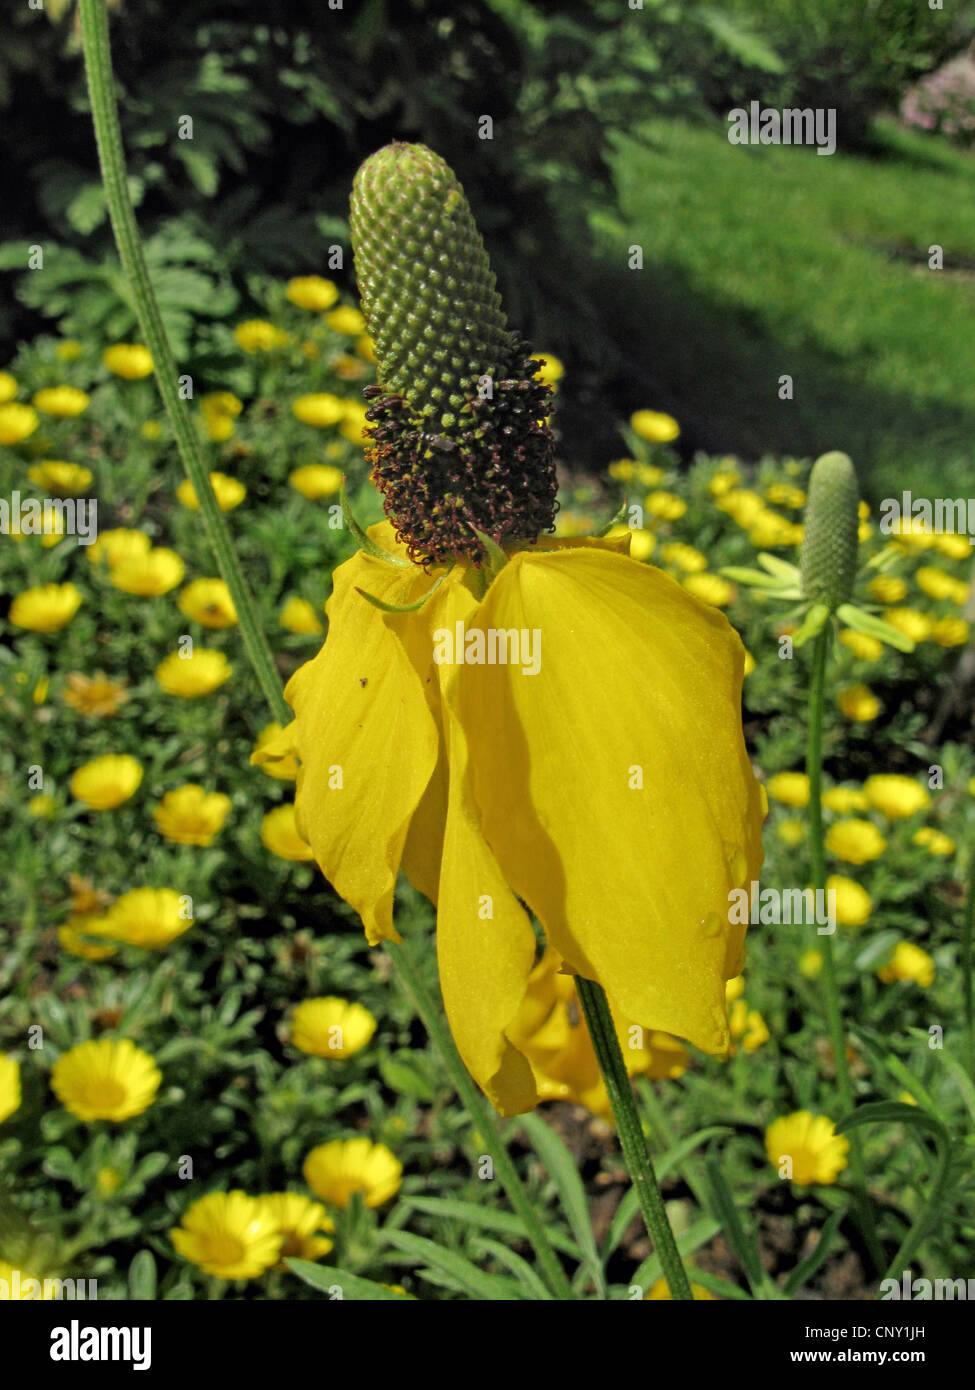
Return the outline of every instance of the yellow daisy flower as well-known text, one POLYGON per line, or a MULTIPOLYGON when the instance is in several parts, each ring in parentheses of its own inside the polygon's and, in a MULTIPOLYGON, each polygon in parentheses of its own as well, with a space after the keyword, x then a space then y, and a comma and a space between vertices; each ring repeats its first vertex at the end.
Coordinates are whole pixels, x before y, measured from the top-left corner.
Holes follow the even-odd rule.
POLYGON ((19 1066, 15 1059, 5 1054, 0 1053, 0 1123, 4 1122, 21 1106, 21 1087, 19 1066))
POLYGON ((15 596, 11 604, 8 615, 10 623, 16 627, 44 634, 49 634, 59 631, 75 616, 82 602, 82 594, 72 582, 61 584, 50 583, 26 590, 15 596))
POLYGON ((868 583, 867 589, 871 596, 879 602, 886 604, 898 603, 906 596, 907 590, 906 582, 901 577, 890 575, 879 575, 868 583))
POLYGON ((125 680, 111 680, 100 669, 90 678, 79 672, 69 672, 66 677, 67 687, 63 693, 64 704, 87 716, 101 718, 115 716, 121 704, 129 698, 125 680))
POLYGON ((672 542, 663 546, 661 550, 661 558, 665 564, 674 566, 688 573, 697 573, 707 569, 707 558, 693 546, 680 542, 672 542))
POLYGON ((923 949, 911 942, 902 941, 897 943, 892 957, 888 963, 878 969, 878 976, 885 984, 900 981, 916 983, 922 988, 927 988, 933 983, 935 972, 934 961, 923 949))
POLYGON ((775 774, 766 782, 766 789, 769 797, 792 807, 800 808, 808 805, 810 796, 809 779, 806 773, 793 771, 775 774))
POLYGON ((341 306, 325 314, 325 323, 334 331, 350 337, 358 337, 366 330, 366 322, 361 312, 352 306, 341 306))
POLYGON ((876 638, 868 634, 851 629, 842 629, 839 634, 839 640, 858 659, 868 661, 878 660, 886 650, 885 645, 876 638))
POLYGON ((140 530, 127 528, 113 528, 100 533, 96 541, 88 549, 88 558, 91 563, 98 564, 104 561, 110 568, 120 564, 127 560, 147 554, 151 547, 150 537, 140 530))
POLYGON ((118 343, 106 349, 102 356, 103 363, 113 374, 128 380, 139 380, 152 374, 154 367, 151 355, 147 348, 138 344, 118 343))
MULTIPOLYGON (((218 471, 211 471, 209 477, 220 511, 229 511, 238 506, 246 496, 246 487, 238 480, 218 471)), ((191 510, 199 511, 199 503, 192 482, 185 478, 176 491, 177 498, 181 504, 191 510)))
POLYGON ((826 789, 822 795, 822 802, 824 807, 838 814, 847 815, 855 811, 865 811, 870 807, 865 795, 860 788, 840 786, 826 789))
POLYGON ((866 685, 859 683, 839 691, 837 702, 841 711, 848 719, 858 722, 870 722, 878 717, 882 707, 878 698, 866 685))
POLYGON ((90 398, 83 390, 67 385, 62 385, 57 387, 43 389, 35 393, 32 399, 34 407, 41 412, 59 418, 73 418, 84 412, 90 403, 90 398))
POLYGON ((238 617, 230 592, 224 580, 217 578, 201 578, 193 581, 182 590, 178 600, 178 608, 184 615, 210 629, 224 629, 237 623, 238 617))
POLYGON ((914 609, 903 607, 889 609, 884 616, 885 621, 916 643, 922 642, 931 636, 933 626, 932 618, 914 609))
POLYGON ((28 468, 28 475, 31 481, 57 495, 72 495, 84 492, 93 481, 93 473, 88 468, 66 461, 47 460, 28 468))
MULTIPOLYGON (((666 1279, 661 1276, 651 1287, 645 1297, 644 1301, 670 1301, 672 1297, 666 1279)), ((690 1280, 690 1288, 694 1301, 720 1301, 701 1284, 690 1280)))
POLYGON ((59 944, 70 954, 86 960, 98 961, 110 958, 117 954, 117 947, 106 940, 108 924, 105 916, 89 915, 73 915, 57 930, 59 944))
POLYGON ((260 766, 267 775, 282 781, 295 781, 299 764, 293 753, 287 752, 279 756, 266 756, 269 749, 275 749, 283 732, 282 727, 277 721, 267 724, 260 732, 250 760, 251 764, 260 766))
POLYGON ((94 810, 101 811, 115 809, 133 796, 142 781, 144 768, 132 755, 101 755, 80 767, 73 773, 69 784, 72 795, 94 810))
POLYGON ((668 443, 679 437, 680 429, 677 421, 667 414, 644 409, 636 412, 630 417, 630 426, 638 436, 652 443, 668 443))
POLYGON ((194 925, 189 900, 171 889, 138 888, 130 891, 118 898, 112 905, 105 916, 105 936, 143 949, 158 949, 168 945, 194 925))
POLYGON ((870 807, 880 812, 889 820, 903 819, 929 807, 931 799, 927 789, 913 778, 898 774, 876 774, 869 777, 863 785, 863 792, 870 807))
POLYGON ((167 839, 176 843, 208 847, 223 825, 231 808, 231 799, 222 793, 208 792, 201 786, 191 783, 169 790, 152 812, 160 833, 167 839))
POLYGON ((170 1229, 170 1237, 177 1252, 210 1276, 233 1280, 256 1278, 279 1261, 284 1241, 274 1210, 265 1200, 251 1197, 238 1189, 227 1193, 212 1193, 193 1202, 182 1216, 180 1226, 170 1229))
POLYGON ((668 491, 659 490, 649 493, 645 499, 645 508, 650 515, 664 520, 677 520, 686 513, 687 505, 682 498, 668 491))
POLYGON ((317 1147, 309 1152, 303 1166, 304 1177, 309 1186, 326 1204, 342 1208, 347 1207, 354 1193, 361 1193, 366 1206, 372 1208, 381 1206, 395 1195, 401 1185, 402 1165, 385 1145, 361 1137, 344 1140, 336 1140, 317 1147))
POLYGON ((283 606, 279 618, 279 625, 294 634, 316 634, 324 631, 324 626, 318 617, 315 609, 310 602, 297 596, 290 596, 283 606))
POLYGON ((289 338, 288 334, 267 321, 259 320, 248 320, 236 326, 234 333, 235 341, 242 350, 250 354, 261 352, 269 352, 287 345, 289 338))
POLYGON ((345 400, 329 393, 313 393, 299 398, 293 402, 292 409, 294 416, 302 422, 317 428, 325 428, 338 423, 345 417, 347 404, 345 400))
POLYGON ((162 1077, 151 1055, 135 1046, 130 1040, 101 1039, 80 1044, 61 1056, 52 1069, 51 1086, 58 1098, 69 1112, 85 1122, 108 1120, 118 1123, 142 1113, 154 1102, 162 1077))
POLYGON ((128 593, 143 597, 159 596, 176 587, 182 581, 185 571, 184 563, 180 556, 168 548, 155 547, 142 554, 129 557, 110 567, 109 578, 114 587, 128 593))
POLYGON ((316 275, 292 278, 288 283, 286 290, 286 298, 298 307, 319 312, 329 309, 336 302, 339 293, 338 288, 332 281, 316 275))
POLYGON ((315 857, 312 848, 298 833, 295 820, 295 806, 291 803, 286 803, 268 812, 263 818, 261 826, 261 839, 266 848, 278 857, 291 861, 306 861, 315 857))
POLYGON ((949 856, 955 852, 955 842, 943 832, 932 827, 923 827, 917 831, 913 838, 913 843, 925 847, 929 854, 936 856, 949 856))
POLYGON ((964 619, 957 617, 944 617, 935 622, 931 630, 931 637, 939 645, 945 647, 952 647, 964 645, 968 642, 970 629, 969 625, 964 619))
POLYGON ((814 1116, 808 1111, 799 1111, 777 1120, 766 1129, 765 1142, 767 1156, 782 1177, 788 1178, 797 1185, 832 1184, 847 1165, 849 1142, 846 1137, 836 1135, 833 1121, 824 1116, 814 1116))
POLYGON ((39 421, 36 410, 31 406, 16 401, 0 405, 0 444, 10 446, 18 444, 31 435, 37 429, 39 421))
POLYGON ((294 1046, 306 1053, 335 1060, 344 1059, 367 1046, 377 1028, 376 1019, 360 1004, 332 996, 303 1001, 295 1010, 292 1022, 291 1039, 294 1046))
POLYGON ((880 857, 886 848, 887 842, 872 822, 855 818, 836 822, 829 828, 825 838, 825 845, 828 851, 846 862, 859 865, 880 857))
POLYGON ((199 697, 211 693, 228 680, 234 670, 224 653, 220 651, 196 648, 187 656, 178 651, 171 653, 156 667, 155 676, 158 683, 166 693, 187 698, 199 697))
POLYGON ((12 400, 16 397, 18 389, 18 384, 14 376, 8 372, 4 371, 0 371, 0 405, 4 405, 12 400))
POLYGON ((826 891, 835 893, 835 904, 836 920, 839 925, 856 928, 865 924, 869 919, 873 905, 871 897, 860 884, 844 876, 834 875, 827 878, 826 891))
POLYGON ((341 470, 331 465, 309 464, 298 468, 291 472, 288 479, 290 485, 308 499, 312 500, 337 494, 341 488, 343 476, 341 470))
POLYGON ((334 1231, 334 1222, 322 1205, 300 1193, 286 1192, 262 1196, 259 1200, 267 1207, 282 1238, 280 1259, 295 1258, 316 1261, 332 1250, 333 1241, 318 1233, 334 1231))

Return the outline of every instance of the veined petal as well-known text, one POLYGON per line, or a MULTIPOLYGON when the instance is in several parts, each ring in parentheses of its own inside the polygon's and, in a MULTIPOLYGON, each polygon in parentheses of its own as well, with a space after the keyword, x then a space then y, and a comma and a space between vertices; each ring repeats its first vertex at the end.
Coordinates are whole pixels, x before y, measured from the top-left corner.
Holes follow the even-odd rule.
POLYGON ((392 921, 393 892, 410 823, 437 765, 439 733, 422 686, 396 624, 423 617, 421 613, 393 618, 370 605, 355 589, 361 587, 390 603, 410 603, 430 587, 431 577, 420 568, 398 569, 359 553, 335 571, 333 592, 327 608, 331 619, 327 640, 318 655, 294 674, 284 694, 295 710, 295 743, 300 762, 296 787, 296 822, 329 881, 361 916, 369 942, 399 938, 392 921))
POLYGON ((729 923, 729 892, 756 877, 761 860, 759 789, 751 770, 741 732, 740 699, 745 649, 725 618, 657 570, 591 547, 515 555, 489 590, 474 619, 481 630, 535 631, 541 643, 538 674, 525 674, 520 664, 465 665, 458 670, 456 705, 470 748, 470 784, 485 837, 507 882, 538 916, 549 940, 571 969, 602 984, 620 1016, 683 1038, 709 1052, 723 1051, 728 1040, 723 981, 739 972, 745 928, 729 923))
POLYGON ((505 1035, 520 1010, 534 962, 535 938, 527 915, 512 892, 482 834, 468 782, 468 752, 464 729, 449 706, 456 684, 456 671, 443 669, 449 763, 449 806, 443 844, 437 918, 437 944, 440 981, 448 1022, 466 1067, 502 1115, 513 1115, 535 1108, 538 1098, 531 1065, 505 1035))

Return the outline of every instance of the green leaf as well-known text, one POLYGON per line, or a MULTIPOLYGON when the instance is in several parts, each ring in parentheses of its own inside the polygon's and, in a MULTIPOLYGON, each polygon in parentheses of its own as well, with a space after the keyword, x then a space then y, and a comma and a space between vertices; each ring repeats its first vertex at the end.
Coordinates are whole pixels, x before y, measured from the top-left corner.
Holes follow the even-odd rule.
POLYGON ((385 1057, 380 1062, 380 1073, 385 1083, 398 1094, 420 1100, 431 1101, 435 1098, 435 1088, 423 1069, 421 1062, 410 1051, 405 1051, 385 1057))
POLYGON ((940 1120, 923 1108, 892 1101, 866 1102, 835 1124, 835 1130, 838 1134, 873 1123, 899 1123, 927 1132, 941 1144, 950 1145, 950 1134, 940 1120))
MULTIPOLYGON (((656 1177, 661 1181, 674 1171, 679 1169, 684 1159, 702 1144, 715 1136, 727 1133, 729 1126, 717 1125, 704 1128, 683 1139, 666 1151, 655 1164, 656 1177)), ((617 1247, 626 1229, 639 1211, 639 1196, 635 1188, 631 1187, 621 1200, 615 1212, 601 1253, 603 1264, 617 1247)))
POLYGON ((453 570, 455 564, 451 564, 433 583, 430 588, 418 599, 412 603, 400 605, 392 604, 373 595, 361 587, 356 586, 356 592, 373 606, 381 611, 393 614, 399 614, 418 611, 425 605, 433 594, 453 570))
POLYGON ((142 1249, 133 1257, 128 1272, 128 1296, 132 1301, 155 1301, 157 1294, 157 1275, 154 1257, 148 1249, 142 1249))
POLYGON ((793 648, 800 648, 808 641, 818 636, 826 624, 830 616, 830 610, 826 604, 814 604, 810 609, 798 631, 793 636, 793 648))
POLYGON ((766 1297, 768 1282, 762 1268, 754 1238, 746 1232, 717 1156, 712 1154, 706 1160, 706 1168, 712 1192, 714 1209, 720 1218, 720 1225, 734 1250, 754 1296, 758 1298, 766 1297))
POLYGON ((311 1287, 330 1296, 335 1301, 340 1301, 336 1296, 336 1290, 340 1291, 341 1301, 403 1301, 404 1296, 380 1284, 331 1266, 322 1266, 312 1262, 294 1258, 286 1258, 285 1263, 290 1270, 311 1287))
POLYGON ((822 1227, 815 1249, 795 1267, 783 1286, 782 1293, 790 1299, 813 1278, 828 1256, 832 1247, 833 1240, 841 1223, 849 1210, 848 1206, 842 1206, 831 1214, 822 1227))
POLYGON ((520 1126, 525 1131, 549 1172, 558 1192, 563 1211, 577 1242, 582 1259, 590 1271, 600 1298, 605 1298, 607 1294, 604 1272, 598 1253, 589 1215, 586 1193, 574 1159, 564 1141, 537 1115, 529 1114, 520 1118, 520 1126))
MULTIPOLYGON (((529 1238, 521 1219, 514 1213, 457 1199, 445 1198, 409 1197, 406 1201, 409 1206, 431 1215, 439 1216, 488 1230, 492 1230, 509 1238, 527 1242, 529 1238)), ((550 1228, 547 1233, 552 1246, 578 1259, 579 1253, 576 1244, 556 1230, 550 1228)))
POLYGON ((418 1272, 422 1274, 425 1268, 440 1272, 450 1280, 450 1287, 457 1287, 479 1301, 503 1301, 520 1300, 524 1295, 515 1283, 487 1273, 477 1268, 470 1260, 456 1252, 445 1248, 428 1239, 405 1232, 385 1230, 384 1235, 387 1242, 418 1261, 421 1267, 418 1272))
MULTIPOLYGON (((702 1216, 676 1237, 676 1244, 681 1257, 687 1257, 711 1241, 723 1229, 718 1221, 708 1216, 702 1216)), ((638 1268, 630 1283, 640 1286, 648 1291, 662 1275, 662 1268, 658 1254, 651 1254, 638 1268)), ((690 1268, 687 1271, 689 1280, 697 1278, 697 1271, 690 1268)))
POLYGON ((975 1086, 962 1065, 954 1058, 946 1054, 942 1054, 941 1060, 954 1078, 973 1122, 975 1125, 975 1086))
POLYGON ((517 1253, 499 1242, 488 1238, 479 1238, 478 1244, 501 1264, 510 1270, 515 1277, 532 1290, 536 1301, 554 1301, 554 1296, 530 1264, 517 1253))
POLYGON ((837 610, 837 617, 858 632, 875 638, 896 649, 906 653, 913 652, 916 643, 887 622, 852 604, 843 604, 837 610))

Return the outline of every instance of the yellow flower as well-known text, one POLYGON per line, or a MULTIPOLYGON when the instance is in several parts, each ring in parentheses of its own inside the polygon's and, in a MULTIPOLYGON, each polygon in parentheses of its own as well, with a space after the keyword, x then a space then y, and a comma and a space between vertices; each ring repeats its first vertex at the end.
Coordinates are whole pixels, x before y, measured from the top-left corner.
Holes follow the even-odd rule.
POLYGON ((73 773, 69 784, 72 795, 86 804, 92 809, 100 811, 114 809, 132 797, 142 781, 144 768, 132 755, 118 755, 103 755, 84 764, 73 773))
POLYGON ((764 1020, 758 1010, 750 1009, 744 999, 738 999, 732 1005, 729 1015, 729 1028, 732 1040, 731 1052, 735 1051, 739 1042, 746 1053, 752 1054, 770 1040, 770 1033, 764 1020))
POLYGON ((146 554, 150 550, 151 542, 147 534, 139 530, 126 528, 114 528, 101 533, 96 540, 88 549, 88 558, 91 563, 98 564, 104 560, 109 567, 113 567, 129 559, 146 554))
POLYGON ((226 1193, 212 1193, 193 1202, 182 1216, 180 1225, 169 1232, 173 1244, 178 1253, 210 1276, 233 1280, 257 1278, 279 1260, 284 1240, 274 1210, 265 1200, 251 1197, 239 1189, 226 1193))
MULTIPOLYGON (((370 943, 397 938, 392 916, 397 871, 437 903, 440 979, 450 1025, 467 1067, 498 1109, 509 1115, 533 1108, 539 1098, 530 1061, 509 1036, 535 965, 535 935, 523 903, 528 903, 567 970, 600 982, 617 1017, 720 1054, 729 1040, 723 981, 739 969, 745 929, 728 921, 728 892, 754 879, 761 860, 761 796, 745 752, 739 714, 744 648, 722 614, 698 602, 668 576, 621 553, 627 538, 563 542, 548 537, 512 554, 480 598, 473 561, 443 566, 389 565, 361 551, 334 572, 326 645, 292 679, 286 692, 297 719, 255 759, 298 753, 297 823, 330 881, 361 916, 370 943), (535 675, 525 676, 527 661, 453 663, 445 645, 460 623, 468 634, 539 629, 545 643, 535 675), (415 604, 438 578, 440 585, 425 606, 390 618, 361 598, 360 588, 390 605, 415 604), (674 803, 673 760, 682 764, 678 814, 650 817, 647 806, 674 803), (695 845, 696 873, 683 873, 690 842, 695 845), (379 791, 375 767, 388 768, 379 791)), ((376 543, 406 560, 389 522, 369 532, 376 543)))
POLYGON ((356 337, 362 334, 366 327, 365 319, 359 310, 351 306, 341 306, 325 314, 325 321, 329 328, 336 332, 352 337, 356 337))
POLYGON ((679 425, 670 415, 645 409, 635 412, 630 419, 630 426, 638 436, 653 443, 669 443, 680 435, 679 425))
POLYGON ((243 402, 228 390, 204 395, 200 401, 200 409, 203 416, 205 428, 209 438, 219 441, 229 439, 234 433, 234 422, 243 409, 243 402))
POLYGON ((292 408, 294 416, 302 422, 317 428, 324 428, 338 423, 345 417, 347 405, 346 401, 330 393, 316 393, 301 397, 294 401, 292 408))
POLYGON ((907 590, 906 582, 900 577, 884 574, 876 577, 867 584, 868 593, 879 602, 886 604, 898 603, 906 596, 907 590))
POLYGON ((741 479, 740 473, 735 470, 722 470, 715 473, 709 481, 708 490, 713 497, 718 498, 726 496, 736 485, 741 479))
POLYGON ((806 495, 804 491, 792 484, 784 483, 777 483, 767 487, 765 491, 765 497, 767 501, 777 506, 781 505, 794 510, 804 506, 806 499, 806 495))
POLYGON ((78 416, 87 409, 90 399, 84 391, 68 385, 62 385, 57 387, 41 389, 33 397, 33 405, 38 411, 59 418, 72 418, 78 416))
POLYGON ((282 607, 279 619, 280 626, 293 633, 300 634, 310 634, 321 633, 324 629, 312 604, 306 600, 297 596, 290 596, 282 607))
MULTIPOLYGON (((213 471, 208 474, 220 511, 228 511, 239 505, 246 495, 246 487, 238 480, 218 471, 213 471)), ((189 479, 185 479, 176 490, 176 495, 181 504, 191 510, 199 511, 199 504, 194 487, 189 479)))
POLYGON ((18 384, 13 375, 5 371, 0 371, 0 405, 4 405, 15 398, 18 390, 18 384))
POLYGON ((288 283, 286 290, 286 298, 298 307, 314 311, 323 311, 331 308, 338 298, 338 288, 332 281, 316 275, 292 278, 288 283))
POLYGON ((872 822, 856 818, 835 822, 829 829, 825 838, 826 848, 838 858, 852 864, 859 865, 878 858, 886 848, 887 842, 872 822))
POLYGON ((367 333, 357 338, 354 345, 357 353, 367 361, 374 363, 376 362, 375 346, 373 340, 367 333))
POLYGON ((347 1057, 367 1046, 376 1029, 376 1019, 360 1004, 332 996, 303 1001, 295 1010, 292 1024, 291 1041, 299 1050, 316 1056, 339 1060, 347 1057))
POLYGON ((343 1208, 349 1205, 353 1194, 361 1193, 366 1206, 372 1208, 381 1206, 395 1195, 401 1185, 402 1165, 386 1146, 362 1137, 345 1140, 336 1140, 317 1147, 309 1152, 303 1166, 305 1181, 326 1204, 343 1208))
POLYGON ((869 804, 863 791, 857 788, 840 786, 825 790, 822 795, 823 806, 841 815, 847 815, 854 811, 864 811, 868 809, 869 804))
POLYGON ((180 556, 168 548, 156 547, 143 554, 127 558, 110 567, 109 578, 114 587, 128 593, 144 597, 158 596, 168 592, 182 581, 185 571, 184 563, 180 556))
POLYGON ((790 1179, 798 1185, 832 1184, 847 1165, 849 1142, 846 1137, 836 1135, 833 1121, 824 1116, 814 1116, 808 1111, 799 1111, 777 1120, 766 1129, 765 1142, 767 1156, 781 1177, 790 1179))
POLYGON ((29 800, 27 808, 30 815, 39 819, 49 819, 55 815, 57 808, 57 803, 53 797, 44 793, 39 793, 29 800))
POLYGON ((725 990, 725 999, 727 1004, 730 1004, 744 996, 746 986, 743 975, 738 975, 726 981, 725 990))
POLYGON ((653 491, 645 499, 645 507, 650 515, 666 520, 677 520, 686 513, 687 504, 677 495, 667 491, 653 491))
POLYGON ((298 468, 290 473, 288 480, 290 485, 308 499, 313 500, 338 493, 341 487, 343 476, 341 470, 330 465, 310 464, 298 468))
POLYGON ((93 473, 87 468, 70 462, 49 460, 32 466, 28 470, 28 475, 31 481, 59 495, 82 493, 93 481, 93 473))
POLYGON ((230 798, 221 793, 209 793, 201 786, 190 783, 170 790, 154 809, 153 815, 160 833, 166 838, 176 843, 205 847, 211 844, 215 835, 222 827, 231 808, 230 798))
POLYGON ((290 752, 272 756, 268 755, 268 750, 276 748, 283 731, 280 723, 272 722, 267 725, 259 732, 257 741, 250 760, 252 765, 259 765, 265 773, 277 780, 293 781, 297 778, 298 766, 297 758, 290 752))
POLYGON ((118 343, 106 349, 102 357, 103 362, 110 372, 127 380, 137 380, 150 376, 154 369, 152 357, 147 348, 138 344, 118 343))
POLYGON ((766 787, 769 797, 791 807, 799 808, 808 805, 810 797, 809 778, 805 772, 785 772, 776 774, 767 780, 766 787))
POLYGON ((914 609, 903 607, 889 609, 884 616, 885 621, 916 643, 926 640, 932 634, 933 622, 928 616, 914 609))
POLYGON ((804 950, 799 959, 799 970, 804 977, 811 980, 817 979, 823 967, 823 959, 822 952, 814 948, 804 950))
POLYGON ((844 876, 832 875, 827 879, 826 890, 835 892, 835 910, 837 923, 844 926, 859 927, 865 924, 869 919, 873 905, 871 897, 860 884, 844 876))
POLYGON ((944 617, 935 622, 931 631, 931 636, 935 642, 944 647, 960 646, 967 643, 969 636, 969 624, 964 620, 958 617, 944 617))
POLYGON ((293 1192, 267 1194, 259 1199, 268 1210, 283 1241, 280 1253, 280 1259, 295 1258, 316 1261, 333 1249, 333 1241, 318 1233, 325 1231, 334 1232, 334 1222, 322 1205, 314 1202, 305 1195, 293 1192))
POLYGON ((959 586, 960 582, 937 566, 922 566, 916 572, 915 579, 923 593, 936 600, 946 599, 962 592, 962 598, 952 600, 963 602, 967 599, 968 586, 964 585, 959 586))
POLYGON ((178 608, 184 615, 210 629, 224 629, 237 623, 237 612, 226 583, 220 578, 201 578, 191 582, 181 593, 178 600, 178 608))
POLYGON ((72 873, 69 879, 72 898, 71 903, 71 912, 76 915, 88 915, 100 913, 105 906, 111 901, 111 895, 99 889, 95 889, 91 879, 81 877, 72 873))
POLYGON ((629 482, 635 478, 639 461, 631 459, 621 459, 610 463, 607 470, 611 478, 618 481, 629 482))
POLYGON ((314 858, 312 848, 301 836, 296 828, 295 809, 293 803, 285 803, 267 813, 262 820, 261 831, 261 839, 266 848, 278 857, 291 861, 305 861, 314 858))
POLYGON ((541 361, 541 365, 534 374, 545 384, 553 385, 564 377, 564 366, 560 359, 553 354, 539 353, 534 353, 533 357, 541 361))
POLYGON ((934 538, 934 546, 942 554, 949 558, 956 559, 968 559, 972 553, 972 545, 966 536, 954 533, 939 533, 934 538))
POLYGON ((116 714, 120 705, 128 699, 125 680, 112 681, 100 669, 92 679, 79 672, 69 672, 66 678, 68 687, 63 696, 65 704, 81 713, 95 718, 110 717, 116 714))
POLYGON ((900 981, 917 983, 921 988, 927 988, 933 983, 935 971, 933 959, 921 948, 911 942, 902 941, 897 943, 891 960, 877 971, 879 977, 885 984, 900 981))
POLYGON ((14 597, 8 615, 9 621, 16 627, 44 634, 50 634, 60 630, 75 616, 82 602, 82 594, 72 582, 61 584, 51 583, 26 590, 14 597))
POLYGON ((630 557, 641 562, 648 560, 653 553, 656 545, 656 538, 652 532, 645 530, 633 530, 631 534, 629 550, 630 557))
POLYGON ((97 962, 117 955, 117 946, 106 941, 107 929, 107 920, 104 916, 88 915, 72 915, 65 924, 58 928, 57 934, 60 945, 71 954, 80 958, 97 962))
POLYGON ((368 425, 366 417, 366 406, 363 402, 348 401, 344 419, 339 427, 339 433, 354 444, 363 444, 366 439, 364 432, 368 425))
POLYGON ((0 405, 0 444, 10 446, 21 442, 32 434, 37 429, 38 419, 36 411, 32 406, 15 402, 0 405))
POLYGON ((19 1066, 15 1059, 4 1054, 0 1053, 0 1123, 6 1120, 21 1106, 21 1090, 19 1066))
POLYGON ((877 717, 881 709, 880 701, 866 685, 859 683, 841 690, 837 698, 837 702, 843 714, 849 719, 860 722, 870 722, 877 717))
POLYGON ((869 805, 874 809, 881 812, 889 821, 906 818, 930 806, 930 797, 926 788, 914 779, 900 774, 876 774, 869 777, 864 784, 863 791, 869 805))
POLYGON ((744 676, 749 676, 756 667, 756 662, 751 652, 746 649, 745 654, 744 676))
POLYGON ((733 488, 718 498, 716 505, 718 509, 731 516, 740 527, 748 531, 767 510, 764 501, 758 493, 749 489, 733 488))
POLYGON ((106 913, 103 935, 130 945, 147 949, 158 949, 168 945, 194 925, 188 899, 171 889, 140 888, 131 890, 117 899, 106 913))
POLYGON ((120 1122, 142 1113, 154 1102, 162 1077, 151 1055, 135 1046, 130 1040, 101 1039, 80 1044, 61 1056, 52 1069, 51 1080, 52 1088, 60 1101, 71 1114, 88 1123, 100 1120, 120 1122))
POLYGON ((697 573, 707 569, 707 558, 693 546, 680 542, 672 542, 662 547, 661 558, 666 564, 674 566, 688 573, 697 573))
POLYGON ((287 334, 269 322, 260 320, 249 320, 237 325, 234 331, 234 337, 239 347, 247 353, 268 352, 287 345, 289 339, 287 334))
POLYGON ((224 653, 219 651, 195 648, 191 654, 185 655, 178 651, 170 654, 155 669, 155 678, 164 691, 169 694, 190 698, 200 697, 211 693, 228 680, 233 670, 224 653))
POLYGON ((853 654, 858 659, 868 661, 878 660, 885 652, 884 644, 873 636, 851 629, 842 629, 839 635, 839 639, 853 654))
POLYGON ((797 525, 771 510, 763 510, 755 518, 748 530, 749 539, 756 548, 760 549, 799 545, 802 539, 802 527, 797 525))
POLYGON ((691 573, 683 576, 680 582, 692 594, 706 603, 715 607, 724 607, 733 601, 737 594, 735 587, 721 576, 710 573, 691 573))
MULTIPOLYGON (((668 1301, 672 1298, 665 1277, 660 1277, 651 1287, 645 1297, 644 1301, 668 1301)), ((702 1285, 692 1280, 689 1284, 694 1301, 720 1301, 702 1285)))
POLYGON ((955 852, 955 842, 943 832, 932 827, 923 827, 917 831, 913 838, 913 843, 925 847, 930 855, 937 856, 949 856, 955 852))
POLYGON ((805 826, 803 821, 791 817, 780 822, 777 828, 778 838, 789 847, 794 847, 801 843, 805 836, 805 826))

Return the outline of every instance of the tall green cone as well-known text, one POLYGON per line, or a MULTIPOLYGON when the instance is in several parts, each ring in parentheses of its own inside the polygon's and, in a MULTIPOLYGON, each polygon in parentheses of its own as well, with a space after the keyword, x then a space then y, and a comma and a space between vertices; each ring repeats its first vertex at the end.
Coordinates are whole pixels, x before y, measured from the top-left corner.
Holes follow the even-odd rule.
POLYGON ((539 364, 507 325, 488 258, 460 184, 446 162, 425 146, 393 143, 368 158, 355 176, 350 217, 355 264, 364 311, 376 350, 379 386, 367 388, 367 456, 390 518, 414 560, 428 565, 461 554, 481 562, 486 556, 477 531, 499 544, 534 540, 554 523, 556 485, 553 438, 547 422, 552 392, 534 377, 539 364))
POLYGON ((853 464, 846 454, 834 451, 823 455, 815 462, 809 479, 800 567, 802 595, 827 606, 831 612, 848 601, 852 593, 856 573, 859 523, 859 488, 853 464))

